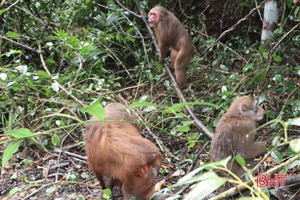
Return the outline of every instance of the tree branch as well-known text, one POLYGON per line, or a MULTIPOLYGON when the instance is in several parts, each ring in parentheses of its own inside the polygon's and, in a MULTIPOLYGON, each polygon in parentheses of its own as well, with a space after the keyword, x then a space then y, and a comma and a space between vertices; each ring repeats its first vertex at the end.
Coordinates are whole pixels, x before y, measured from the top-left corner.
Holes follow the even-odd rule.
MULTIPOLYGON (((141 18, 141 16, 132 11, 127 8, 117 0, 115 0, 117 3, 118 4, 125 10, 129 12, 131 14, 138 18, 141 18)), ((142 13, 141 15, 143 15, 142 13)))
POLYGON ((13 43, 22 47, 30 50, 35 52, 39 54, 39 51, 36 50, 28 46, 22 44, 14 41, 1 35, 0 34, 0 38, 1 38, 8 41, 13 43))

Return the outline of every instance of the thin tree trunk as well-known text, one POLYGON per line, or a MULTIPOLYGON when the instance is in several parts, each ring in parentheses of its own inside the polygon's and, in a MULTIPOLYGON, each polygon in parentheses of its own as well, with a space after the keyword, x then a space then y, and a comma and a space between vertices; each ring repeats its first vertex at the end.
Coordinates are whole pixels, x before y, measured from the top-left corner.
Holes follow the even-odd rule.
POLYGON ((261 36, 261 44, 264 44, 271 36, 272 38, 273 33, 272 33, 276 26, 278 22, 278 13, 277 2, 274 0, 270 0, 265 3, 264 14, 263 28, 261 36))

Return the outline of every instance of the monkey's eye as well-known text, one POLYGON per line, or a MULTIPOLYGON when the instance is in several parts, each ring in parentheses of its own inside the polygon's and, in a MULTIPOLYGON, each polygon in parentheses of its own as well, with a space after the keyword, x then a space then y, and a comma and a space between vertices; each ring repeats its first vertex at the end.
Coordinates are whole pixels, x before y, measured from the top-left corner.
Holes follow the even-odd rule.
POLYGON ((251 108, 256 114, 258 110, 258 109, 257 105, 256 105, 251 108))
POLYGON ((258 109, 256 105, 252 105, 250 108, 250 110, 255 112, 256 114, 258 109))

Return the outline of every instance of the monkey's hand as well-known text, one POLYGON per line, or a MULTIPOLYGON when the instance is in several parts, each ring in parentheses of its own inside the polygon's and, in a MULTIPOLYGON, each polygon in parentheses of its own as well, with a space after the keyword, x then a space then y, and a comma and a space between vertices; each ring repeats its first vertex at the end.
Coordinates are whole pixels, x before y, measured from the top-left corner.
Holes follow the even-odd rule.
POLYGON ((159 62, 163 64, 165 63, 165 61, 164 56, 163 58, 160 54, 159 58, 159 62))

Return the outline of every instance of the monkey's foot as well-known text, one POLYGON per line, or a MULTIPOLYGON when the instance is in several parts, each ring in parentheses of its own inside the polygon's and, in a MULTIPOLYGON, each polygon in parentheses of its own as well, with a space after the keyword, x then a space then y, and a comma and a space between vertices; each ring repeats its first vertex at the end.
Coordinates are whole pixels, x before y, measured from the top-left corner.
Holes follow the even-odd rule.
POLYGON ((187 84, 183 85, 178 84, 177 82, 173 82, 172 85, 181 89, 185 89, 187 86, 187 84))
POLYGON ((170 64, 168 64, 168 67, 171 69, 175 69, 174 66, 173 66, 170 64))

